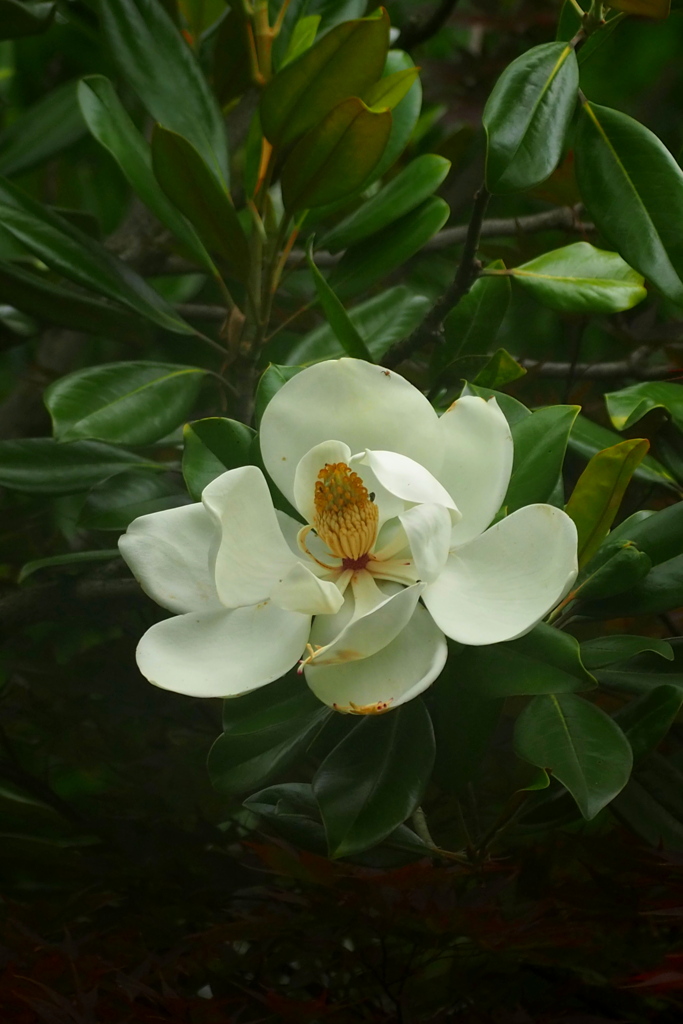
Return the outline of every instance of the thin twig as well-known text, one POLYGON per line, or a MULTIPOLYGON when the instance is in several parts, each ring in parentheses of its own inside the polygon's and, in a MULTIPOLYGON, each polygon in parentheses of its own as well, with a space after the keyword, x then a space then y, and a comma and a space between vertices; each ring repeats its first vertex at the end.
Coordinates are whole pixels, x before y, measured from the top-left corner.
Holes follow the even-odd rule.
POLYGON ((537 376, 546 378, 565 379, 572 373, 575 382, 580 378, 591 380, 607 380, 631 377, 641 381, 656 380, 666 380, 681 374, 681 368, 669 366, 645 366, 631 360, 626 360, 598 363, 543 362, 527 359, 520 359, 519 364, 528 371, 533 371, 537 376))
POLYGON ((396 367, 425 344, 438 337, 445 316, 467 293, 476 278, 478 267, 476 257, 484 216, 491 195, 483 184, 476 195, 461 259, 452 284, 427 315, 425 319, 409 337, 393 345, 382 360, 383 365, 389 368, 396 367))

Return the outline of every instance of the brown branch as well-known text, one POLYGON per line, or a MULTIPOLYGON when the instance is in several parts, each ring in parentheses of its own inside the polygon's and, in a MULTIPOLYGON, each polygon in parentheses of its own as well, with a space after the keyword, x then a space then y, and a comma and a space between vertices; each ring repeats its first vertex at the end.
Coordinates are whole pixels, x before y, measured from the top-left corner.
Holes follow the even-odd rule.
POLYGON ((596 363, 543 362, 522 358, 519 363, 523 368, 541 377, 562 379, 573 373, 575 381, 580 378, 591 380, 607 380, 631 377, 641 381, 658 380, 666 380, 681 375, 681 368, 669 366, 652 367, 640 365, 632 360, 627 360, 596 363))
POLYGON ((223 323, 228 318, 229 312, 225 306, 217 305, 207 305, 187 303, 176 303, 173 308, 186 320, 196 320, 223 323))
POLYGON ((458 0, 441 0, 431 15, 421 22, 414 16, 410 18, 407 24, 403 29, 395 44, 398 49, 409 50, 425 42, 437 33, 446 23, 456 7, 458 0))
POLYGON ((385 355, 381 364, 393 369, 425 344, 440 336, 441 326, 446 315, 467 293, 475 279, 479 265, 476 258, 484 216, 491 195, 483 184, 476 195, 462 254, 453 282, 444 294, 431 309, 424 320, 410 336, 394 344, 385 355))

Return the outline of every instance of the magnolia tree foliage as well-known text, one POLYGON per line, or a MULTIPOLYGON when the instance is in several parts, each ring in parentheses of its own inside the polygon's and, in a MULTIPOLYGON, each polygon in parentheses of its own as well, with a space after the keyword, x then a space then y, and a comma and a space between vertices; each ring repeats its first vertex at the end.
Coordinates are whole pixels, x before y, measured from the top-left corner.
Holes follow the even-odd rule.
POLYGON ((526 49, 503 69, 484 107, 478 184, 463 218, 439 195, 452 163, 429 147, 430 110, 422 111, 419 70, 393 30, 388 9, 359 2, 184 4, 138 0, 22 5, 13 1, 2 30, 8 38, 47 31, 54 16, 98 27, 110 56, 102 70, 66 84, 30 109, 0 136, 0 290, 4 345, 10 350, 45 327, 90 338, 77 362, 43 388, 53 436, 17 436, 0 442, 0 483, 8 494, 55 502, 68 520, 50 552, 23 567, 19 583, 29 597, 41 575, 76 571, 84 583, 124 582, 127 563, 143 590, 172 616, 155 621, 151 604, 136 658, 142 675, 157 686, 196 698, 224 698, 224 730, 208 755, 211 780, 244 830, 259 828, 332 858, 374 856, 379 864, 430 856, 482 858, 499 833, 495 818, 462 850, 450 849, 426 822, 486 772, 494 741, 516 765, 500 818, 541 825, 619 814, 641 837, 682 848, 683 825, 663 821, 638 767, 663 740, 683 701, 677 639, 669 643, 672 613, 683 603, 682 402, 680 386, 654 340, 683 308, 683 172, 661 140, 631 115, 593 101, 587 73, 604 45, 616 45, 631 15, 666 19, 669 5, 653 0, 563 4, 554 39, 526 49), (27 173, 87 134, 134 197, 130 220, 104 242, 90 213, 47 203, 27 173), (568 337, 621 331, 624 355, 588 364, 578 351, 528 351, 524 317, 566 325, 568 337), (606 381, 603 407, 557 404, 542 381, 583 376, 606 381), (527 259, 508 259, 505 239, 528 231, 527 259), (522 217, 516 204, 531 197, 536 210, 522 217), (536 399, 523 375, 542 384, 536 399))

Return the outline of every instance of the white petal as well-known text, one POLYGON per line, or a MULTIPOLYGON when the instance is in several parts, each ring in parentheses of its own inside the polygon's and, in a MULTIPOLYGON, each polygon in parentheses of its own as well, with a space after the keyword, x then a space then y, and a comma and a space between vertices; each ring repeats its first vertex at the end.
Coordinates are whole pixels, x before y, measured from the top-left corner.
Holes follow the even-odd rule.
POLYGON ((447 649, 445 638, 424 608, 418 605, 409 621, 396 638, 377 653, 360 661, 336 665, 318 665, 316 661, 306 666, 305 674, 308 685, 321 701, 340 710, 353 710, 352 704, 371 712, 377 707, 391 709, 413 698, 425 690, 439 675, 446 661, 447 649))
POLYGON ((120 552, 144 591, 157 603, 173 612, 206 611, 222 607, 216 591, 210 556, 218 532, 213 521, 201 504, 193 504, 146 515, 134 520, 119 541, 120 552))
POLYGON ((319 474, 326 464, 343 463, 348 465, 351 457, 351 451, 348 446, 338 441, 330 440, 317 445, 305 454, 296 467, 294 483, 294 504, 309 524, 313 522, 315 515, 315 485, 319 474))
POLYGON ((322 362, 304 370, 286 383, 268 404, 261 422, 260 444, 266 470, 290 501, 294 501, 294 478, 297 465, 306 453, 317 444, 333 439, 343 442, 355 453, 367 448, 402 452, 436 474, 441 466, 442 456, 438 441, 439 436, 438 417, 423 394, 398 374, 359 360, 344 358, 322 362))
POLYGON ((455 402, 440 418, 444 462, 438 477, 453 498, 463 517, 453 528, 452 543, 458 545, 465 543, 483 532, 492 520, 502 504, 511 475, 513 456, 513 443, 509 426, 495 399, 487 401, 477 396, 465 396, 455 402))
POLYGON ((302 562, 296 562, 285 577, 271 591, 271 600, 281 608, 310 615, 335 614, 339 611, 343 603, 343 596, 334 582, 321 580, 302 562))
POLYGON ((563 511, 545 504, 524 507, 498 523, 466 545, 453 552, 439 578, 427 587, 423 596, 424 602, 440 628, 453 639, 468 645, 490 644, 513 639, 526 633, 543 618, 566 593, 577 573, 577 537, 575 525, 563 511))
POLYGON ((451 533, 451 516, 448 510, 441 505, 423 504, 410 508, 398 517, 408 538, 417 578, 428 583, 436 579, 443 569, 448 558, 451 533))
POLYGON ((315 658, 315 664, 326 665, 354 662, 371 656, 391 642, 410 620, 425 585, 420 583, 400 589, 388 597, 381 595, 381 600, 375 606, 352 619, 333 640, 328 638, 333 619, 326 616, 316 617, 311 634, 311 643, 315 646, 321 645, 323 649, 315 658))
POLYGON ((265 478, 261 470, 253 466, 246 466, 226 472, 210 483, 202 493, 202 502, 221 529, 220 543, 216 555, 215 567, 216 585, 220 599, 226 607, 232 608, 255 604, 268 598, 274 585, 289 572, 296 560, 281 532, 265 478))
POLYGON ((250 691, 278 678, 290 669, 299 658, 307 640, 310 626, 310 617, 280 609, 269 602, 254 606, 200 615, 192 613, 167 619, 152 626, 142 638, 137 648, 137 660, 141 673, 156 686, 195 697, 232 697, 250 691))
POLYGON ((354 470, 358 464, 369 466, 379 482, 393 495, 405 501, 416 503, 430 503, 439 504, 454 511, 458 519, 456 504, 444 487, 427 469, 410 458, 392 451, 365 450, 364 454, 351 458, 354 470))

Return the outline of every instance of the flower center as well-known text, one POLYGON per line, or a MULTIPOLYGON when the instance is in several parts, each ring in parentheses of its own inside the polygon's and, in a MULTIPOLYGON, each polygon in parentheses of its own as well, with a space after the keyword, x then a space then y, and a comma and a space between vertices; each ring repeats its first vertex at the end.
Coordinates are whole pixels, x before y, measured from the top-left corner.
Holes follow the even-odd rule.
POLYGON ((378 510, 359 476, 344 463, 325 464, 318 476, 315 485, 315 514, 314 527, 318 535, 333 554, 343 560, 343 568, 357 570, 365 568, 369 559, 369 553, 376 540, 378 523, 378 510))

